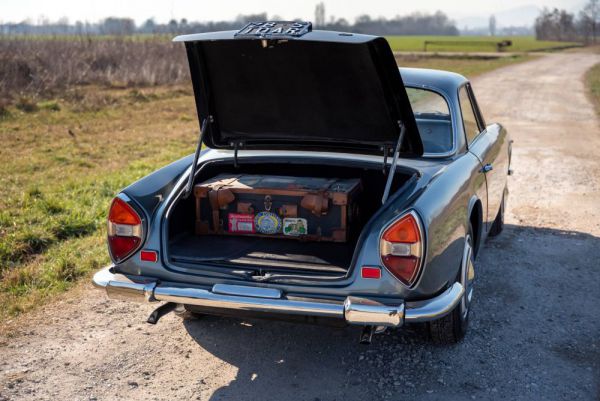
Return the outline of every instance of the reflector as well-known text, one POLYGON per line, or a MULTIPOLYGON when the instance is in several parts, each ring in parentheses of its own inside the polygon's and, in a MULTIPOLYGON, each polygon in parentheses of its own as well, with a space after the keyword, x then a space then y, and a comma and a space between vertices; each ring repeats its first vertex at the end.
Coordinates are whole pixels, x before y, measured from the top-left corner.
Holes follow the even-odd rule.
POLYGON ((378 267, 373 267, 363 266, 361 270, 361 276, 362 278, 373 279, 380 279, 381 277, 381 269, 378 267))
POLYGON ((158 258, 158 254, 156 251, 142 250, 140 253, 140 258, 142 261, 157 262, 158 258))

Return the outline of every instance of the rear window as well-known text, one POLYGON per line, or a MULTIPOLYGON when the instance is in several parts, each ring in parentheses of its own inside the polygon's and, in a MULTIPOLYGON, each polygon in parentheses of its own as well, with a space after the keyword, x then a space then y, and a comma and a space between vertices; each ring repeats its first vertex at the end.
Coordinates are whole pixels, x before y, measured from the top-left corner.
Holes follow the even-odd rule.
POLYGON ((445 153, 451 151, 453 147, 453 137, 450 113, 448 105, 444 97, 434 91, 418 88, 406 88, 407 92, 423 144, 425 153, 445 153))

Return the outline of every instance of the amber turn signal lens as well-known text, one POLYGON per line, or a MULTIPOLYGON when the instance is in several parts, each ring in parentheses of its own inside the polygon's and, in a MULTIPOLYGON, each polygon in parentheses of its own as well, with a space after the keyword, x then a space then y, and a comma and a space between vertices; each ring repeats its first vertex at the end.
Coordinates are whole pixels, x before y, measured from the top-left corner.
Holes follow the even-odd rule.
POLYGON ((126 202, 119 198, 115 198, 111 205, 108 220, 114 223, 129 225, 136 225, 141 224, 141 220, 137 213, 129 206, 126 202))
POLYGON ((418 225, 413 215, 412 214, 408 214, 390 226, 385 232, 382 238, 387 241, 393 243, 415 243, 420 241, 420 237, 418 225))

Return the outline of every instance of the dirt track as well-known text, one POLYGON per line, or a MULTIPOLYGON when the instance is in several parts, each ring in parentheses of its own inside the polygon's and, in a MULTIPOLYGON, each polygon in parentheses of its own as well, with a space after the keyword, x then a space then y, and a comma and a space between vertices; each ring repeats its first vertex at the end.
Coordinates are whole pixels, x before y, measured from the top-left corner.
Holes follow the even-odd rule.
POLYGON ((533 399, 600 400, 600 124, 584 94, 582 74, 600 59, 600 54, 562 53, 495 71, 474 80, 474 88, 487 120, 501 121, 515 139, 507 225, 501 237, 488 241, 478 261, 476 291, 470 331, 462 343, 450 348, 433 347, 412 331, 379 336, 369 348, 357 344, 358 332, 272 322, 209 318, 184 322, 169 315, 154 327, 142 322, 153 307, 110 301, 89 286, 65 295, 65 299, 24 317, 21 331, 10 337, 0 337, 0 399, 104 400, 121 399, 278 400, 461 399, 533 399))

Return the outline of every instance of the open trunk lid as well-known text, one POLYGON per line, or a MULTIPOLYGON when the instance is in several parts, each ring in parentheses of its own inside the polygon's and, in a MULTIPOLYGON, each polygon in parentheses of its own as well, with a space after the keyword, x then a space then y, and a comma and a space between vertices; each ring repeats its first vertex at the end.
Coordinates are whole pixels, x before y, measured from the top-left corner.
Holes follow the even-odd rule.
POLYGON ((406 130, 399 152, 405 156, 420 156, 424 151, 409 100, 391 50, 386 40, 380 37, 324 31, 311 31, 309 23, 303 24, 303 29, 292 34, 260 32, 261 24, 253 31, 247 27, 240 32, 230 31, 179 36, 173 40, 185 42, 194 90, 197 110, 200 121, 209 121, 202 141, 211 148, 275 149, 291 149, 306 148, 325 151, 354 152, 380 155, 395 147, 399 137, 399 125, 403 124, 406 130))

